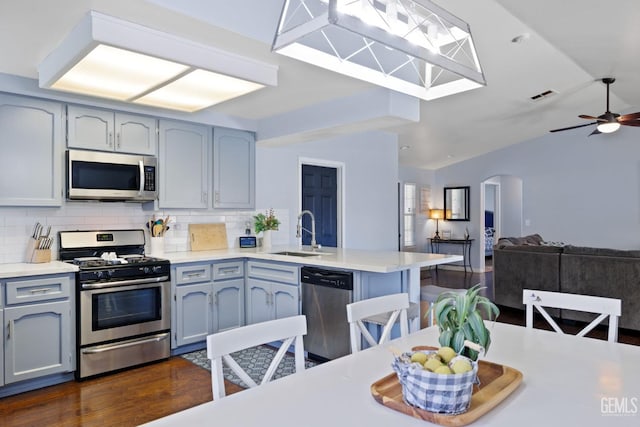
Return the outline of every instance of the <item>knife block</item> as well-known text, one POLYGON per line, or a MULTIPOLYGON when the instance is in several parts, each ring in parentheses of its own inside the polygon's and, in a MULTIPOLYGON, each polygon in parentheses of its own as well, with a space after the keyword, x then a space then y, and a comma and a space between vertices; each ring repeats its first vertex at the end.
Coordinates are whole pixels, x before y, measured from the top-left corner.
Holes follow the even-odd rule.
POLYGON ((28 263, 46 263, 51 261, 51 249, 37 249, 38 242, 36 239, 30 238, 27 248, 27 254, 26 258, 28 263))

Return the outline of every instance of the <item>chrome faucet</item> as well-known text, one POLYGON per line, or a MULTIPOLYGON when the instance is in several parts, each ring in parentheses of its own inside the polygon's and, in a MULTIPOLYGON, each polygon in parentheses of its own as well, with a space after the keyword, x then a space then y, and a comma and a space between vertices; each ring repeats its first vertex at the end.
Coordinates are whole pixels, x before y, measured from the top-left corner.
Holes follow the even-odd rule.
POLYGON ((316 249, 320 247, 319 246, 316 241, 315 218, 312 212, 308 210, 303 210, 298 216, 296 238, 301 238, 302 236, 301 232, 302 230, 306 231, 311 234, 311 245, 312 249, 316 249), (308 214, 311 218, 311 231, 308 230, 301 225, 301 220, 304 214, 308 214))

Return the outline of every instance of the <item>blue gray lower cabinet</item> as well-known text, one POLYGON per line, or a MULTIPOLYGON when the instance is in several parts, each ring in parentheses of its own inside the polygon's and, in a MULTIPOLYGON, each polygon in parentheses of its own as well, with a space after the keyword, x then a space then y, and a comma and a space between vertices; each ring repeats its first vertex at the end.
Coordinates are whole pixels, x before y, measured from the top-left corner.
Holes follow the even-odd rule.
POLYGON ((274 262, 254 261, 247 261, 246 300, 246 323, 249 324, 301 314, 300 278, 300 265, 274 262))
POLYGON ((0 366, 2 370, 0 385, 0 397, 6 395, 37 388, 67 380, 75 369, 75 337, 74 316, 72 311, 73 301, 74 276, 70 274, 57 275, 35 276, 5 279, 0 281, 0 292, 7 298, 0 302, 0 317, 2 321, 4 333, 0 346, 0 366))
POLYGON ((293 316, 299 314, 299 308, 300 294, 299 287, 290 284, 276 283, 265 280, 253 278, 247 278, 246 301, 247 324, 251 324, 281 318, 293 316))
POLYGON ((184 263, 172 266, 172 290, 173 294, 172 309, 172 348, 176 354, 198 345, 202 347, 207 335, 248 324, 300 314, 299 265, 285 263, 238 260, 184 263))
POLYGON ((5 340, 5 383, 7 384, 61 372, 72 371, 71 360, 71 336, 70 305, 68 301, 62 301, 5 308, 4 320, 8 330, 5 340))
POLYGON ((180 264, 172 268, 173 305, 172 310, 172 349, 187 345, 205 341, 208 334, 244 325, 245 278, 244 260, 234 260, 217 263, 200 263, 180 264))

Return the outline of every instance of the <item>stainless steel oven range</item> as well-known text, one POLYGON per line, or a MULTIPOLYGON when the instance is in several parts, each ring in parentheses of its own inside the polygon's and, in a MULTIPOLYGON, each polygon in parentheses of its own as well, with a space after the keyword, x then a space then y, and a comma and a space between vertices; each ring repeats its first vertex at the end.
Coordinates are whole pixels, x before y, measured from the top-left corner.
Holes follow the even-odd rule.
POLYGON ((76 378, 81 379, 170 357, 170 261, 144 256, 145 231, 141 230, 79 231, 60 232, 60 260, 77 264, 79 271, 76 276, 77 369, 76 378))

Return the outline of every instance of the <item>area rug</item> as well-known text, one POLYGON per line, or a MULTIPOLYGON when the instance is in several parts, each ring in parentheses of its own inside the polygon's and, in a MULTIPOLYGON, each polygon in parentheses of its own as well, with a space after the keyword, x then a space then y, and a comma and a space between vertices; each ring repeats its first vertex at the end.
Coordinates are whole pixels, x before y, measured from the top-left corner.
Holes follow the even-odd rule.
MULTIPOLYGON (((260 383, 270 364, 277 351, 273 347, 265 345, 255 347, 240 351, 231 355, 256 383, 260 383)), ((280 378, 295 373, 295 359, 293 353, 287 353, 276 370, 273 379, 280 378)), ((200 350, 194 352, 183 354, 182 357, 199 366, 208 370, 211 369, 210 362, 207 357, 206 350, 200 350)), ((226 380, 245 388, 247 388, 246 384, 242 382, 232 370, 223 363, 223 374, 226 380)), ((306 360, 305 367, 310 368, 316 365, 314 361, 306 360)))

